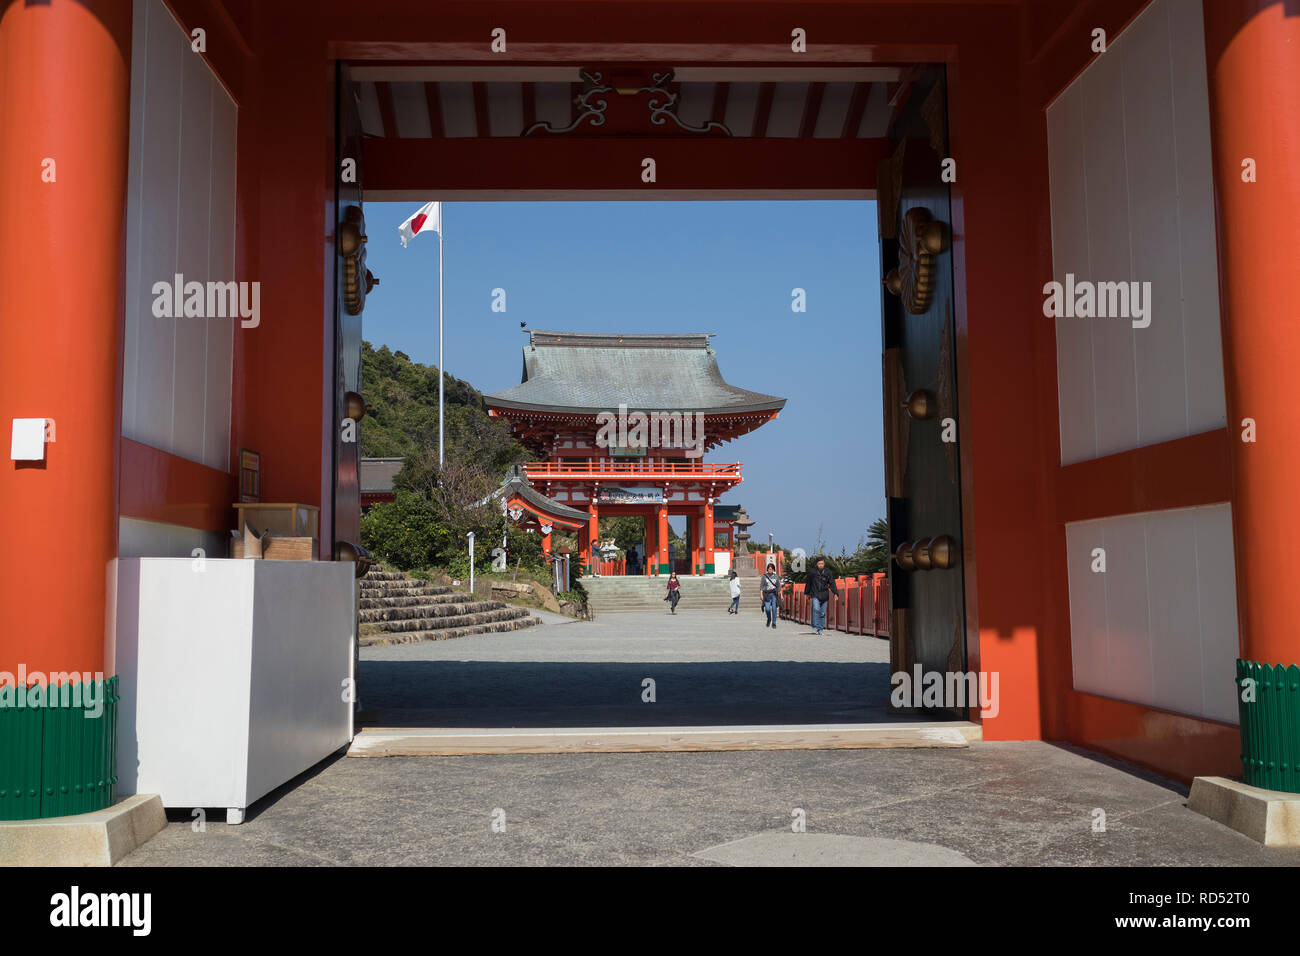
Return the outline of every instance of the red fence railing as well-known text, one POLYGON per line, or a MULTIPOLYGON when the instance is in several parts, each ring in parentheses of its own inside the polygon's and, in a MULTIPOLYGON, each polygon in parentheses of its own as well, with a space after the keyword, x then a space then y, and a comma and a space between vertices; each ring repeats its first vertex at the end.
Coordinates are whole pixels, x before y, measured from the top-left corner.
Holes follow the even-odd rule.
POLYGON ((741 478, 743 463, 726 463, 695 461, 667 461, 651 459, 594 458, 586 461, 540 461, 523 463, 525 474, 530 478, 632 477, 641 478, 707 476, 714 478, 741 478))
MULTIPOLYGON (((882 572, 835 579, 839 595, 832 594, 827 607, 826 629, 840 630, 849 633, 886 637, 890 636, 888 574, 882 572)), ((812 624, 812 601, 804 592, 804 584, 796 583, 787 587, 782 596, 782 618, 808 625, 812 624)))

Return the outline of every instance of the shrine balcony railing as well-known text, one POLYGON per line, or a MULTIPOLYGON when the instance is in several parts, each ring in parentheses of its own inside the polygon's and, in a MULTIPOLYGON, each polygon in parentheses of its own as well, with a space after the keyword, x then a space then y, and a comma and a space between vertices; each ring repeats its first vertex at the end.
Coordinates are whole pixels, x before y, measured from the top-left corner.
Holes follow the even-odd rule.
POLYGON ((630 459, 593 458, 586 461, 545 461, 524 463, 524 472, 529 479, 591 479, 595 478, 682 479, 702 478, 738 482, 742 477, 742 463, 725 463, 694 461, 665 461, 630 459))

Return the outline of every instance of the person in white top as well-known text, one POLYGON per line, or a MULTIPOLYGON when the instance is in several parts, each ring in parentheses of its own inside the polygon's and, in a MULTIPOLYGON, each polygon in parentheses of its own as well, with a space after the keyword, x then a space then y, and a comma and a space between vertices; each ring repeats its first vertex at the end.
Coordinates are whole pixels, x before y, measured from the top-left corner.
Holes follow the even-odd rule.
POLYGON ((741 588, 736 571, 733 569, 729 571, 729 583, 731 603, 728 609, 728 613, 733 614, 738 614, 738 609, 741 592, 741 588))

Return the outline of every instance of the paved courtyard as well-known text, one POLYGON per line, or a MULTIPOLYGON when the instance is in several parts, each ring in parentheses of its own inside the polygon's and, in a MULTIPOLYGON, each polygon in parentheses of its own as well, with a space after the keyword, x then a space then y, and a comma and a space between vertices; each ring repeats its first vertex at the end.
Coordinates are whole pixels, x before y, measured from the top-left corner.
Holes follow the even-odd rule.
POLYGON ((194 833, 189 811, 171 812, 168 828, 124 860, 122 865, 756 865, 854 863, 897 865, 1300 865, 1300 850, 1268 849, 1185 808, 1185 790, 1085 755, 1044 743, 975 743, 968 749, 602 754, 377 758, 334 757, 256 804, 243 825, 227 826, 221 812, 209 812, 205 833, 194 833), (1093 831, 1097 809, 1105 813, 1105 832, 1093 831), (807 833, 791 832, 801 810, 807 833))
POLYGON ((720 610, 624 612, 586 623, 535 611, 546 623, 525 630, 442 641, 362 648, 359 681, 360 698, 371 726, 520 727, 743 725, 771 723, 846 723, 905 719, 888 710, 888 640, 828 631, 817 637, 808 626, 782 621, 775 630, 766 628, 759 610, 732 615, 720 610), (655 703, 642 701, 645 678, 654 680, 655 703))
MULTIPOLYGON (((1300 850, 1270 850, 1185 808, 1186 788, 1081 751, 1044 743, 976 743, 966 749, 914 749, 363 758, 331 757, 256 803, 241 826, 227 826, 222 811, 213 808, 203 832, 195 832, 190 810, 169 811, 169 826, 121 865, 882 865, 1300 865, 1300 850)), ((887 642, 839 634, 812 637, 804 626, 764 631, 759 621, 700 612, 672 617, 634 613, 586 624, 554 619, 529 631, 363 651, 362 701, 386 718, 439 716, 446 726, 547 726, 546 720, 608 724, 757 722, 754 717, 787 714, 799 721, 877 719, 885 714, 873 697, 887 688, 887 642), (656 679, 658 703, 641 703, 641 680, 656 679)))

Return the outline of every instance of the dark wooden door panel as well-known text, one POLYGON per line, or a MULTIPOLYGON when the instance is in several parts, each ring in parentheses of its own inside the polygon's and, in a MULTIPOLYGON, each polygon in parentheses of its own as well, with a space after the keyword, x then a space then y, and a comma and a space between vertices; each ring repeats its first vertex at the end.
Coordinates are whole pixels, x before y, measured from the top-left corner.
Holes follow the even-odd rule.
MULTIPOLYGON (((887 488, 892 551, 903 545, 947 534, 960 554, 962 515, 956 441, 957 417, 952 268, 950 243, 935 256, 927 283, 930 301, 917 311, 918 299, 883 289, 884 387, 887 488), (927 417, 914 417, 902 408, 904 398, 917 390, 925 390, 930 412, 927 417)), ((916 258, 903 249, 905 218, 912 209, 925 209, 930 219, 949 227, 952 221, 949 185, 941 179, 946 140, 943 71, 928 67, 901 90, 897 116, 891 131, 891 158, 880 164, 881 276, 916 258)), ((965 671, 964 594, 960 565, 947 569, 905 570, 891 560, 891 597, 900 632, 891 645, 891 669, 911 673, 918 663, 924 672, 965 671)), ((954 716, 967 716, 965 707, 947 711, 954 716)))

